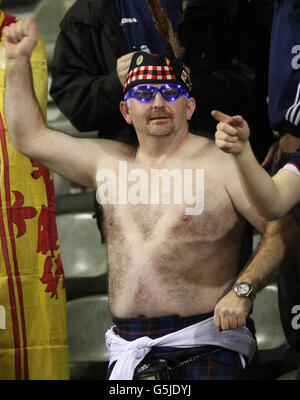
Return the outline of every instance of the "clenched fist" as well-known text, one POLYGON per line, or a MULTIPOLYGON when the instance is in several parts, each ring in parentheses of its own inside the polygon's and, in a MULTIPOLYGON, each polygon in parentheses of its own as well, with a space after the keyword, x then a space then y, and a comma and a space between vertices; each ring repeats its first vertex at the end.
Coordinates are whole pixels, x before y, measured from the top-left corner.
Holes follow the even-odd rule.
POLYGON ((219 122, 217 126, 217 130, 215 134, 215 142, 218 147, 225 152, 233 154, 238 154, 242 152, 247 142, 250 135, 249 127, 246 121, 240 116, 229 116, 219 111, 212 111, 212 116, 219 122))
POLYGON ((25 21, 20 20, 7 26, 3 29, 4 39, 4 43, 6 54, 6 59, 13 60, 22 57, 29 58, 37 43, 38 39, 38 29, 35 21, 32 17, 25 21))
POLYGON ((214 312, 214 322, 219 331, 231 329, 235 329, 244 326, 246 323, 246 319, 251 310, 252 305, 252 301, 248 298, 241 297, 237 296, 235 292, 231 290, 219 301, 215 307, 214 312))

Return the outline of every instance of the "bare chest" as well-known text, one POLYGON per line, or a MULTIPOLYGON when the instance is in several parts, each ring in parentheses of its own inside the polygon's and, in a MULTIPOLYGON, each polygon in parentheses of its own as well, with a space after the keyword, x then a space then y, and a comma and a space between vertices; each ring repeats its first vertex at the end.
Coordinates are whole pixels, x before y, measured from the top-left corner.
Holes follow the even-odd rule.
POLYGON ((198 241, 214 242, 225 236, 234 226, 237 223, 238 217, 224 188, 220 184, 219 186, 213 185, 210 179, 206 179, 198 194, 193 194, 194 204, 187 198, 180 203, 174 197, 174 192, 171 185, 170 191, 172 192, 170 196, 164 196, 169 199, 167 202, 151 203, 151 198, 148 197, 144 203, 140 202, 133 204, 129 202, 126 204, 109 204, 103 205, 103 223, 107 238, 114 239, 114 238, 130 240, 137 242, 146 242, 167 239, 172 239, 185 242, 198 241))

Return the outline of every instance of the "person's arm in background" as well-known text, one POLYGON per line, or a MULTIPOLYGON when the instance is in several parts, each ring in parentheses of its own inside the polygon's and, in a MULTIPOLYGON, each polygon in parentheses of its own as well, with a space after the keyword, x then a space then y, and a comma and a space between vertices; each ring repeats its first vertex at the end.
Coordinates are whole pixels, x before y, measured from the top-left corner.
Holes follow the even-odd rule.
POLYGON ((132 54, 122 57, 122 46, 119 22, 116 15, 106 17, 111 20, 108 25, 106 21, 102 22, 99 11, 93 3, 79 2, 69 9, 61 23, 61 30, 56 43, 53 59, 51 65, 52 81, 50 93, 56 104, 76 128, 80 131, 89 131, 102 129, 104 119, 108 120, 119 116, 119 104, 123 96, 121 80, 128 69, 132 54))

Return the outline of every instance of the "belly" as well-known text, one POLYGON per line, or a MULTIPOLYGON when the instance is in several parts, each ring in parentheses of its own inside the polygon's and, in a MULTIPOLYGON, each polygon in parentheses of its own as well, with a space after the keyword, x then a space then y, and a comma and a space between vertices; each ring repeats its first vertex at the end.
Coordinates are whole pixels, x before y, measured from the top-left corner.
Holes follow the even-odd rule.
POLYGON ((127 245, 127 254, 125 263, 120 262, 121 258, 112 254, 109 260, 109 283, 110 303, 112 314, 117 317, 124 318, 137 317, 141 315, 148 317, 155 317, 176 314, 182 317, 212 311, 217 302, 232 285, 234 276, 236 275, 239 252, 239 245, 234 244, 223 246, 219 244, 218 248, 211 244, 210 250, 205 243, 206 252, 201 251, 202 246, 199 242, 193 247, 190 242, 185 247, 181 241, 178 245, 159 246, 152 246, 148 243, 138 244, 132 252, 128 251, 131 247, 127 245))

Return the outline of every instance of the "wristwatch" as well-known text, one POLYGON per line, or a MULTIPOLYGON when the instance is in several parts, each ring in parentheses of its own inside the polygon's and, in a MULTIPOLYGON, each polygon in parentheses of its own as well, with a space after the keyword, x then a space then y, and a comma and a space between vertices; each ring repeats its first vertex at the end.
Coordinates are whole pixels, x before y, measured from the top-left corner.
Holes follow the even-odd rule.
POLYGON ((253 301, 255 299, 256 295, 251 286, 248 282, 239 282, 235 284, 233 288, 236 294, 241 297, 246 297, 253 301))

